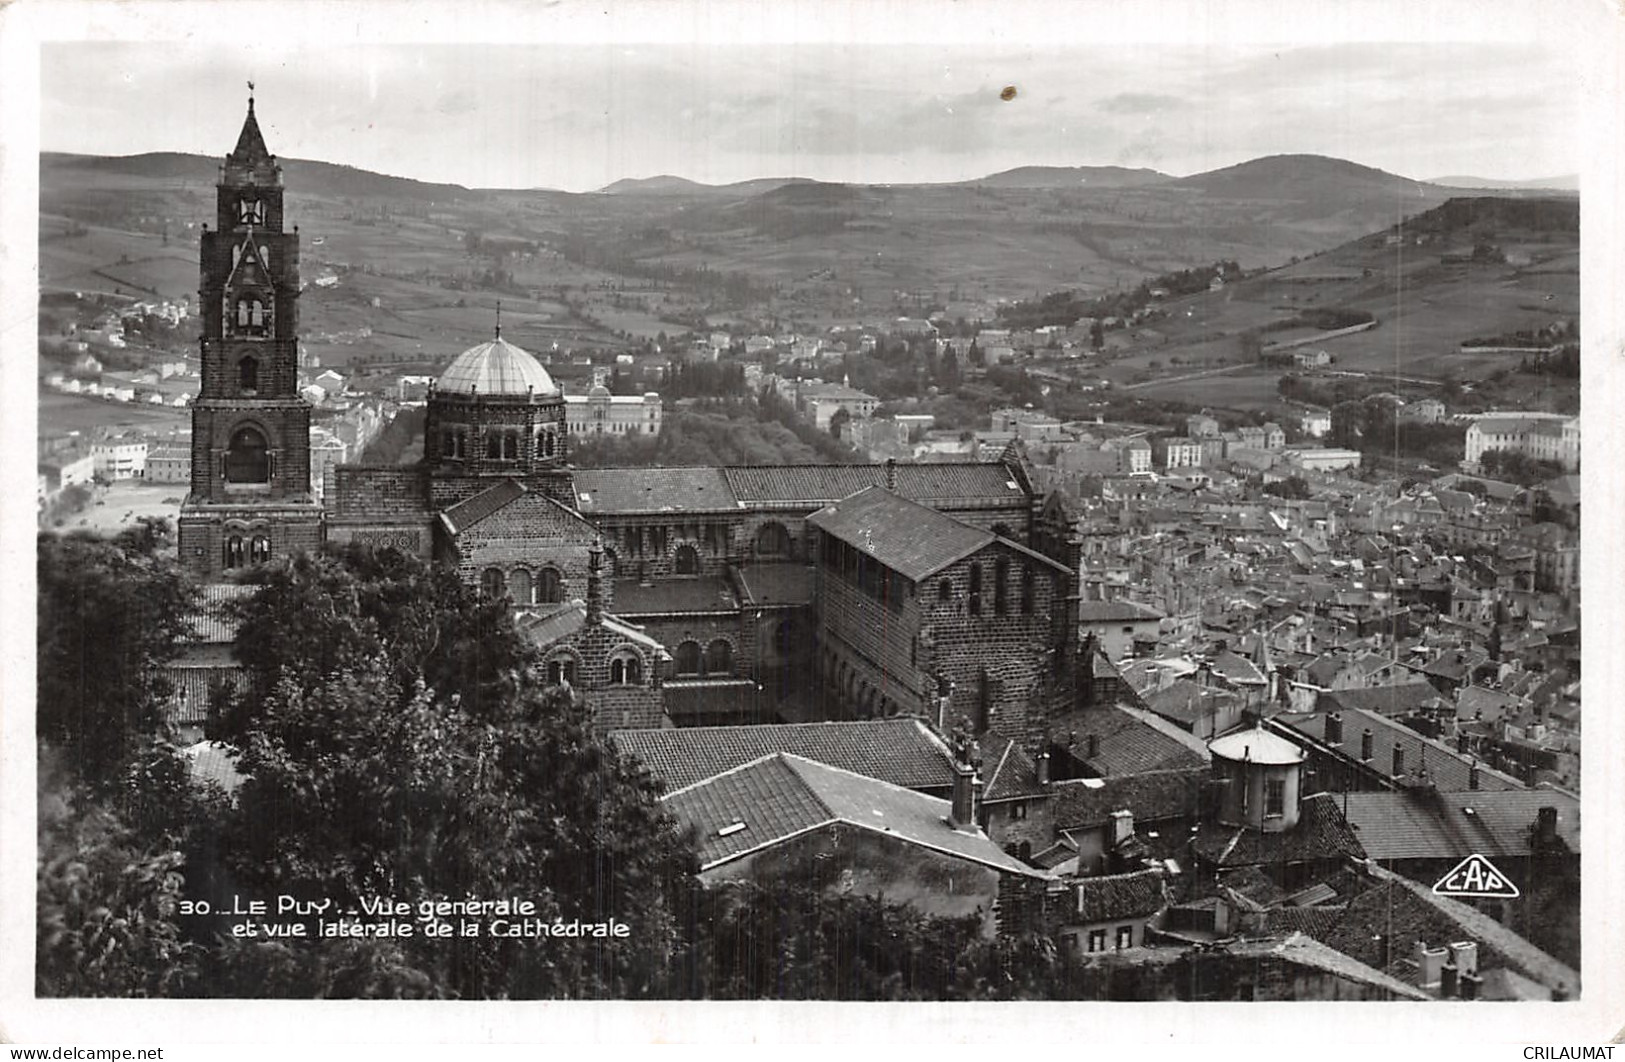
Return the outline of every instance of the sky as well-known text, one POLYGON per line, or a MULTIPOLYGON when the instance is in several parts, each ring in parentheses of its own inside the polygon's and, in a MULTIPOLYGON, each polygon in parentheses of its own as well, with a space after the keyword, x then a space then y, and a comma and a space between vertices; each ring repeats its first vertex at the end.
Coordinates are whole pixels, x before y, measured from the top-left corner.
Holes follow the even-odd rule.
MULTIPOLYGON (((1290 25, 1270 42, 1269 21, 1207 27, 1189 23, 1149 40, 1111 33, 1097 6, 1026 6, 1048 16, 1005 32, 979 33, 977 20, 913 20, 850 13, 847 20, 800 22, 710 34, 691 20, 661 34, 621 22, 552 35, 534 21, 458 18, 412 40, 351 40, 378 32, 379 20, 357 21, 340 32, 240 37, 204 20, 130 39, 46 43, 40 53, 40 147, 48 150, 120 155, 163 150, 222 155, 236 139, 251 78, 262 128, 273 153, 466 186, 594 190, 620 178, 672 174, 710 183, 783 175, 874 184, 962 180, 1022 165, 1120 165, 1184 175, 1279 153, 1323 153, 1425 180, 1446 174, 1530 180, 1580 171, 1581 79, 1569 45, 1558 38, 1463 23, 1454 37, 1433 24, 1397 25, 1398 39, 1344 39, 1324 22, 1290 25)), ((914 14, 977 10, 903 3, 914 14)), ((264 10, 226 2, 217 11, 264 10)))

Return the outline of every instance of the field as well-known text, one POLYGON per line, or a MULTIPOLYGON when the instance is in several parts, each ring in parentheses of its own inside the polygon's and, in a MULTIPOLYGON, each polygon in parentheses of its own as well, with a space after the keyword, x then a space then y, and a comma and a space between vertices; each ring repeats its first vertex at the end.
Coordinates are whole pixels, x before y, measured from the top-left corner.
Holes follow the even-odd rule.
POLYGON ((38 429, 42 437, 47 433, 58 436, 76 431, 89 435, 99 427, 134 430, 150 436, 188 428, 190 424, 190 410, 131 403, 122 403, 50 391, 42 388, 39 393, 39 416, 38 429))

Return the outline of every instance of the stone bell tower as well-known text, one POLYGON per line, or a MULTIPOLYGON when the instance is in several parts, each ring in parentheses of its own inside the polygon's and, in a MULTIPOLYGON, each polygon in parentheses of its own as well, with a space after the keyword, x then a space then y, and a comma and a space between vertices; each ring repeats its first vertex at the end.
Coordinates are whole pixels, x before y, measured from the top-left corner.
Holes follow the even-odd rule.
POLYGON ((311 490, 309 444, 310 407, 297 390, 298 233, 284 231, 284 195, 281 167, 267 149, 249 96, 247 115, 236 145, 219 170, 216 224, 204 226, 200 251, 201 390, 192 407, 191 485, 179 518, 179 560, 199 578, 214 579, 229 571, 318 547, 322 532, 322 511, 311 490))

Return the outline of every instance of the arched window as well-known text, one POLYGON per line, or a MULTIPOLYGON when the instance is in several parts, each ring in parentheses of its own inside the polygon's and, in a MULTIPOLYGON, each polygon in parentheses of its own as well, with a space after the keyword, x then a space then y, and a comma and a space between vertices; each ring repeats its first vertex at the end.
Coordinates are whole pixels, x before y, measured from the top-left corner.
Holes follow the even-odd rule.
POLYGON ((981 613, 982 569, 980 563, 972 563, 969 570, 968 610, 970 615, 978 617, 981 613))
POLYGON ((732 672, 732 646, 727 640, 719 638, 712 641, 706 651, 704 673, 709 676, 729 676, 732 672))
POLYGON ((537 600, 541 603, 560 603, 563 599, 562 579, 559 571, 555 568, 549 566, 541 569, 538 575, 537 600))
POLYGON ((784 556, 792 553, 792 543, 789 533, 781 523, 771 522, 764 525, 759 531, 756 538, 756 553, 762 556, 784 556))
POLYGON ((517 460, 519 456, 519 441, 517 433, 511 431, 502 433, 501 440, 502 458, 506 460, 517 460))
POLYGON ((1008 608, 1008 587, 1009 565, 1007 558, 998 557, 995 562, 994 611, 995 615, 1002 616, 1006 615, 1008 608))
POLYGON ((509 576, 509 593, 514 602, 521 605, 528 605, 533 603, 533 580, 530 572, 523 568, 516 568, 509 576))
POLYGON ((271 557, 271 550, 269 538, 263 535, 258 535, 253 538, 250 545, 250 564, 261 564, 269 561, 271 557))
POLYGON ((258 361, 253 356, 241 358, 239 365, 239 382, 241 390, 252 393, 258 389, 258 361))
POLYGON ((556 445, 554 432, 550 429, 542 431, 543 449, 544 456, 552 458, 555 454, 556 445))
POLYGON ((505 576, 501 569, 493 567, 483 570, 481 578, 481 588, 488 597, 497 598, 504 596, 506 589, 506 581, 505 576))
POLYGON ((245 300, 239 300, 237 304, 237 324, 239 328, 245 329, 249 326, 250 314, 248 302, 245 300))
POLYGON ((696 677, 702 674, 703 664, 702 651, 698 642, 690 640, 678 645, 675 655, 675 670, 677 675, 681 677, 696 677))
POLYGON ((223 560, 223 567, 228 570, 241 567, 245 564, 244 551, 244 539, 240 536, 234 535, 227 538, 224 543, 223 560))
POLYGON ((486 442, 485 455, 487 459, 500 459, 501 453, 501 437, 497 432, 489 430, 486 433, 486 442))
POLYGON ((547 676, 549 685, 574 684, 577 676, 575 659, 571 656, 561 655, 550 659, 547 663, 547 676))
POLYGON ((698 575, 700 570, 698 553, 692 546, 685 544, 677 548, 674 559, 675 571, 677 575, 698 575))
POLYGON ((1035 581, 1033 569, 1031 563, 1024 563, 1022 568, 1021 607, 1022 614, 1027 615, 1033 614, 1035 607, 1035 581))
POLYGON ((231 483, 268 483, 270 478, 270 462, 266 438, 256 429, 245 427, 237 430, 232 436, 225 458, 225 479, 231 483))
POLYGON ((265 324, 263 303, 256 298, 250 305, 250 329, 257 332, 264 329, 265 324))
POLYGON ((938 603, 947 603, 951 601, 953 596, 953 588, 951 580, 947 578, 944 578, 939 581, 938 588, 938 603))
POLYGON ((642 684, 642 660, 635 650, 623 648, 615 651, 610 660, 610 684, 615 685, 625 685, 634 686, 642 684))

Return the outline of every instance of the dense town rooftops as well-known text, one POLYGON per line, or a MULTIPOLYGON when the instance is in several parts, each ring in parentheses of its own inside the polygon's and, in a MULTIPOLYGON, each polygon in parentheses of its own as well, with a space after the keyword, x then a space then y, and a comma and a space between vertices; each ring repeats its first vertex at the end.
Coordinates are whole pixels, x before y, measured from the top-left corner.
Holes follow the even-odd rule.
POLYGON ((1347 794, 1345 815, 1370 858, 1384 861, 1398 859, 1459 859, 1476 853, 1490 858, 1528 856, 1539 849, 1537 823, 1541 808, 1554 808, 1555 838, 1576 855, 1580 849, 1580 803, 1576 798, 1558 791, 1543 790, 1360 792, 1347 794))
POLYGON ((1328 741, 1326 731, 1330 713, 1284 713, 1271 720, 1273 725, 1284 727, 1355 762, 1365 762, 1378 773, 1404 785, 1430 785, 1445 792, 1470 790, 1472 771, 1477 770, 1479 790, 1522 789, 1523 785, 1511 776, 1473 761, 1439 741, 1427 738, 1406 726, 1372 711, 1356 709, 1341 712, 1341 734, 1338 740, 1328 741), (1402 752, 1405 774, 1401 777, 1394 776, 1392 754, 1396 745, 1402 752), (1362 756, 1363 731, 1372 730, 1372 759, 1365 761, 1362 756))
POLYGON ((1075 896, 1076 906, 1065 914, 1070 918, 1075 917, 1078 922, 1090 923, 1149 916, 1166 905, 1162 872, 1156 868, 1127 873, 1082 878, 1070 883, 1075 896))
POLYGON ((949 801, 787 753, 778 751, 666 795, 663 803, 682 823, 695 826, 702 872, 809 831, 836 823, 884 834, 902 841, 980 864, 1006 874, 1039 879, 1049 876, 1008 855, 976 828, 956 828, 949 819, 949 801))
POLYGON ((1289 829, 1278 832, 1266 832, 1249 827, 1209 822, 1201 824, 1192 847, 1198 856, 1217 867, 1255 866, 1274 866, 1350 858, 1364 859, 1364 852, 1356 835, 1344 819, 1333 794, 1322 793, 1304 798, 1299 804, 1299 820, 1289 829))

